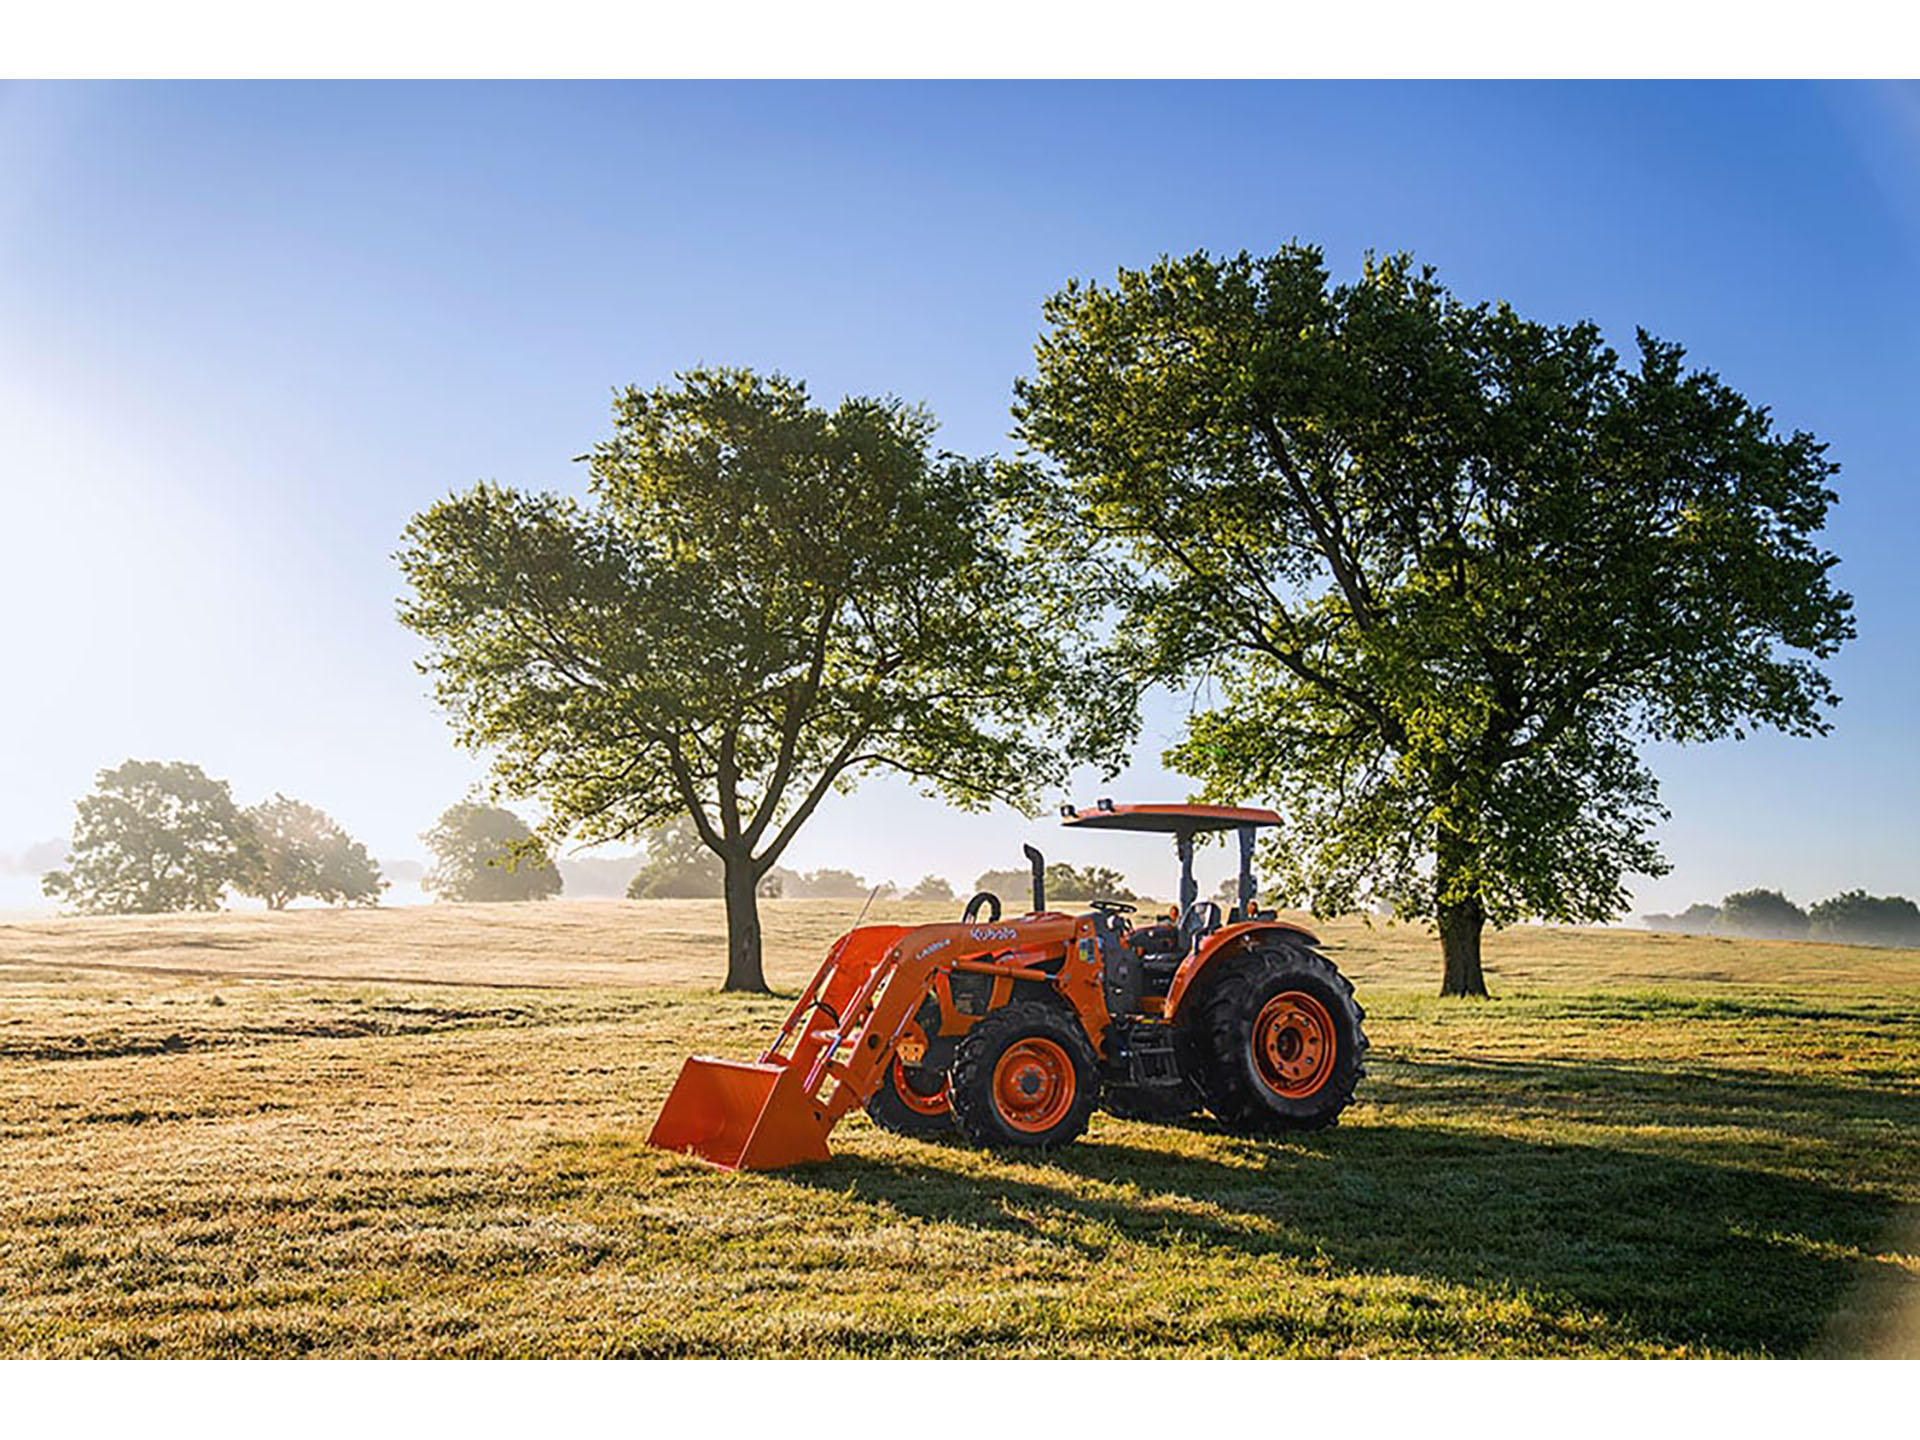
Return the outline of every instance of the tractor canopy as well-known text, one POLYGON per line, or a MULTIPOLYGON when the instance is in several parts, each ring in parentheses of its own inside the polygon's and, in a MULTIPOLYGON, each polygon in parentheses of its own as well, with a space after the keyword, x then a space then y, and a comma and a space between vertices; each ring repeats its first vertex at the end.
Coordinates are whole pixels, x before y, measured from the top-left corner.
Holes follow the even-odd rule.
POLYGON ((1270 809, 1196 804, 1160 804, 1116 805, 1106 800, 1089 809, 1062 806, 1063 824, 1085 828, 1123 830, 1172 834, 1190 834, 1280 824, 1282 816, 1270 809))
MULTIPOLYGON (((1179 905, 1183 916, 1191 912, 1199 897, 1193 873, 1193 843, 1196 833, 1237 831, 1239 858, 1235 916, 1250 917, 1255 913, 1254 901, 1256 886, 1252 868, 1254 833, 1258 827, 1279 825, 1283 819, 1277 812, 1261 808, 1196 804, 1152 804, 1118 805, 1105 798, 1089 809, 1061 806, 1063 825, 1087 829, 1119 830, 1173 835, 1180 870, 1179 905)), ((1211 923, 1217 926, 1217 906, 1211 923)))

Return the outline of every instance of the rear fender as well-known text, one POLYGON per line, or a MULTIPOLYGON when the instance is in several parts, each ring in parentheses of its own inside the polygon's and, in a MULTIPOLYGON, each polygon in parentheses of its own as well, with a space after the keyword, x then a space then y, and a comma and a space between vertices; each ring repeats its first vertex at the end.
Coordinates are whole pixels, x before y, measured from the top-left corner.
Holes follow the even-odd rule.
POLYGON ((1259 945, 1268 938, 1284 937, 1317 946, 1321 943, 1317 936, 1303 927, 1280 921, 1257 920, 1244 922, 1224 927, 1207 938, 1193 955, 1184 961, 1176 973, 1168 994, 1164 1013, 1169 1021, 1178 1015, 1182 1003, 1208 969, 1221 959, 1259 945))

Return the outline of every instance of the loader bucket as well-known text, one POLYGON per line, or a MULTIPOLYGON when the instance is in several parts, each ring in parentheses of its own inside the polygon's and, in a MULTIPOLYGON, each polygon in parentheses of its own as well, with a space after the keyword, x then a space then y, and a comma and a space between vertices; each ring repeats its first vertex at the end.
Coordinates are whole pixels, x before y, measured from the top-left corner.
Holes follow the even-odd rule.
POLYGON ((781 1063, 755 1063, 696 1057, 688 1059, 647 1141, 658 1148, 691 1153, 724 1170, 766 1170, 830 1158, 825 1136, 831 1124, 823 1108, 805 1092, 799 1071, 781 1063))

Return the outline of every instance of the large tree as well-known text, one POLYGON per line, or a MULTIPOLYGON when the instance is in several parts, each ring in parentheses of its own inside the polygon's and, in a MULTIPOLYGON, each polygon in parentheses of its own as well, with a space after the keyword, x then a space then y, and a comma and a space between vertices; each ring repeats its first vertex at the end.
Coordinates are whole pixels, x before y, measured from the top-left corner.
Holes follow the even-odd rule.
POLYGON ((587 502, 484 485, 440 503, 411 523, 399 560, 414 590, 400 614, 429 644, 428 670, 465 743, 490 753, 502 789, 543 800, 552 833, 591 842, 625 839, 684 815, 721 862, 729 933, 727 989, 765 990, 755 888, 828 794, 877 768, 901 773, 966 808, 1033 802, 1041 786, 1064 779, 1068 757, 1111 758, 1124 737, 1133 694, 1075 663, 1049 606, 1061 579, 1002 527, 1003 466, 932 451, 932 417, 894 401, 851 398, 826 411, 791 379, 717 368, 683 373, 675 384, 617 395, 612 436, 592 449, 587 502))
POLYGON ((314 807, 279 794, 243 812, 254 842, 253 863, 237 884, 241 892, 263 899, 271 910, 285 909, 291 901, 307 896, 329 904, 376 905, 386 884, 364 845, 352 839, 331 817, 314 807))
POLYGON ((117 768, 98 772, 95 791, 79 800, 67 869, 46 874, 42 891, 85 913, 145 913, 219 909, 227 887, 237 885, 254 869, 256 850, 250 826, 233 800, 227 782, 212 779, 192 763, 129 760, 117 768))
POLYGON ((1121 647, 1144 674, 1215 688, 1167 759, 1217 797, 1270 796, 1287 818, 1267 853, 1284 896, 1326 912, 1381 898, 1405 916, 1436 920, 1445 956, 1443 994, 1483 994, 1482 928, 1526 917, 1597 922, 1624 908, 1626 875, 1665 872, 1648 826, 1663 813, 1638 740, 1699 741, 1768 725, 1799 735, 1822 733, 1835 695, 1818 665, 1852 633, 1849 599, 1830 582, 1835 559, 1817 546, 1836 468, 1807 433, 1777 434, 1767 413, 1644 332, 1626 363, 1591 324, 1538 324, 1501 305, 1461 303, 1406 257, 1367 261, 1358 281, 1333 284, 1317 249, 1289 245, 1270 257, 1168 259, 1107 286, 1074 284, 1048 302, 1035 375, 1017 387, 1020 435, 1055 463, 1034 511, 1056 548, 1083 545, 1089 596, 1119 608, 1121 647))
POLYGON ((450 807, 423 837, 436 859, 422 886, 441 900, 469 902, 514 902, 543 900, 562 892, 563 880, 544 842, 518 815, 504 808, 465 800, 450 807))

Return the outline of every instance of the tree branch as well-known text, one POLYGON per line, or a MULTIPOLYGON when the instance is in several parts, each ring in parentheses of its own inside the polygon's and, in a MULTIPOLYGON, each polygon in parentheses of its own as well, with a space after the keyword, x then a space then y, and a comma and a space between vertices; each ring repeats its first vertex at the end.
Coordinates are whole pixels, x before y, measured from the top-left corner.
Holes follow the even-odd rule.
POLYGON ((1269 416, 1255 416, 1254 426, 1266 442, 1275 464, 1329 564, 1359 628, 1363 631, 1371 627, 1374 617, 1374 605, 1363 576, 1347 554, 1340 535, 1337 517, 1321 511, 1293 460, 1288 445, 1269 416))

